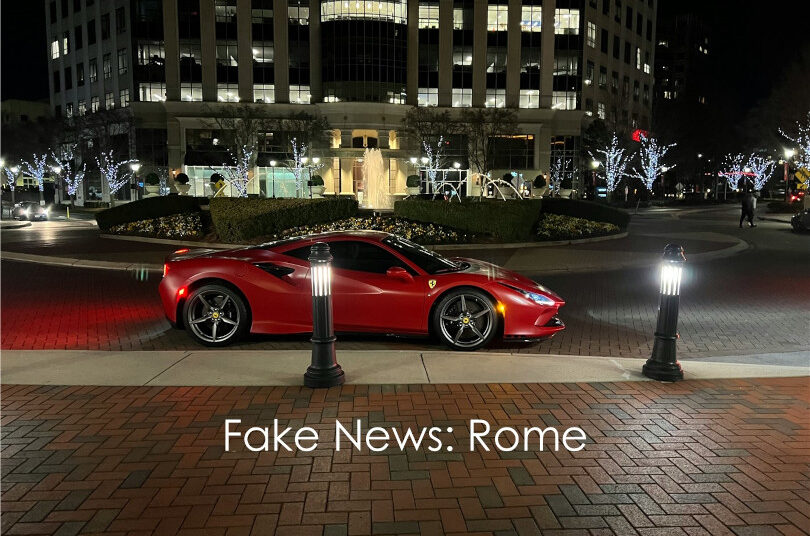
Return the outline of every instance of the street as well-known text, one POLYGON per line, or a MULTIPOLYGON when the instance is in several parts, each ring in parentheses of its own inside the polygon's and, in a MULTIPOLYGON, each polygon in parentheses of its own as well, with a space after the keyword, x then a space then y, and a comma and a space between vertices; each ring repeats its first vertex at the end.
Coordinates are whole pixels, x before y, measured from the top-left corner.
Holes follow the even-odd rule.
MULTIPOLYGON (((793 234, 785 224, 762 220, 756 229, 736 228, 737 209, 719 208, 684 211, 650 211, 636 217, 627 239, 539 249, 546 261, 532 261, 534 269, 522 270, 567 299, 561 314, 567 328, 551 340, 533 344, 494 344, 489 351, 647 358, 650 354, 657 308, 658 272, 651 267, 611 268, 618 258, 641 254, 659 254, 667 242, 687 241, 687 259, 713 247, 725 248, 742 238, 749 248, 725 258, 687 263, 682 292, 678 349, 680 358, 731 356, 745 362, 745 355, 772 354, 773 362, 794 365, 807 363, 806 355, 792 361, 789 353, 810 350, 808 319, 810 288, 806 284, 806 267, 810 265, 810 236, 793 234), (568 272, 558 269, 558 264, 574 265, 576 260, 588 266, 595 265, 606 258, 606 269, 568 272)), ((3 260, 2 265, 2 349, 197 350, 204 350, 164 319, 157 292, 160 273, 134 269, 127 272, 60 267, 3 260)), ((3 250, 42 255, 156 264, 176 246, 97 238, 98 231, 87 222, 37 222, 30 227, 2 232, 3 250)), ((345 334, 339 337, 338 350, 442 349, 430 340, 345 334)), ((233 349, 309 349, 308 336, 271 337, 254 335, 233 349)), ((444 252, 450 255, 468 255, 513 266, 528 265, 521 250, 489 250, 444 252)))

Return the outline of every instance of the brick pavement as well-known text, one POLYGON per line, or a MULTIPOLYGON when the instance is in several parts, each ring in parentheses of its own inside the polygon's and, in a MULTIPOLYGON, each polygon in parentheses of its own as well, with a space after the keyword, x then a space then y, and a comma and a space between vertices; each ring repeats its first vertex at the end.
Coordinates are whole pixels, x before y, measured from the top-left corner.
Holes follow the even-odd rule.
POLYGON ((810 527, 810 379, 797 378, 676 383, 432 385, 418 386, 350 386, 314 392, 303 388, 143 388, 4 386, 2 390, 2 533, 7 534, 324 534, 488 534, 697 535, 806 534, 810 527), (592 439, 580 453, 467 451, 465 425, 468 418, 485 418, 495 426, 581 426, 592 439), (329 437, 336 418, 345 423, 359 417, 367 426, 453 426, 455 432, 444 435, 446 444, 460 446, 452 453, 332 450, 329 437), (269 425, 274 417, 297 428, 305 424, 321 429, 324 440, 314 452, 249 453, 242 447, 228 454, 223 451, 224 418, 241 418, 244 425, 269 425))

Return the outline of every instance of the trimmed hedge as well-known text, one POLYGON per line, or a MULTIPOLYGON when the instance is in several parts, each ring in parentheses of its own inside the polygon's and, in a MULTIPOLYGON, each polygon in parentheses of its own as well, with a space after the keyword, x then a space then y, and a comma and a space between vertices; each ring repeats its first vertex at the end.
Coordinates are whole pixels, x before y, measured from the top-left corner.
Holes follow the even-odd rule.
POLYGON ((632 216, 627 212, 599 203, 577 200, 558 198, 544 198, 542 207, 544 213, 555 214, 576 217, 594 221, 611 223, 622 229, 626 229, 629 224, 632 216))
POLYGON ((195 212, 200 212, 200 206, 208 203, 208 198, 198 198, 187 196, 170 195, 147 198, 123 204, 97 213, 95 217, 101 232, 107 232, 113 226, 142 220, 153 219, 176 214, 195 212))
POLYGON ((215 197, 210 200, 210 211, 214 228, 222 241, 236 243, 247 241, 257 237, 270 236, 277 234, 284 230, 296 227, 330 222, 355 216, 358 210, 357 199, 349 198, 297 199, 221 198, 215 197))
POLYGON ((408 199, 395 202, 394 211, 396 216, 422 222, 435 223, 478 234, 492 234, 506 241, 532 241, 541 212, 542 201, 538 199, 516 200, 465 199, 462 203, 439 200, 415 199, 408 199))

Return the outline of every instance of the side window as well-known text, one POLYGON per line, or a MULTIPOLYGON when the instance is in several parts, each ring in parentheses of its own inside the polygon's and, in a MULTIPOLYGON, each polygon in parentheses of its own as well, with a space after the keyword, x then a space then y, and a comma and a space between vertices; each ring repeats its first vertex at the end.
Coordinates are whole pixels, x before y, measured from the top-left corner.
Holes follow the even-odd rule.
MULTIPOLYGON (((388 269, 395 266, 400 266, 412 271, 405 263, 392 254, 380 247, 369 243, 357 241, 334 241, 329 243, 331 253, 333 257, 332 266, 336 268, 381 274, 385 274, 388 269)), ((310 245, 286 251, 285 255, 308 261, 310 245)))

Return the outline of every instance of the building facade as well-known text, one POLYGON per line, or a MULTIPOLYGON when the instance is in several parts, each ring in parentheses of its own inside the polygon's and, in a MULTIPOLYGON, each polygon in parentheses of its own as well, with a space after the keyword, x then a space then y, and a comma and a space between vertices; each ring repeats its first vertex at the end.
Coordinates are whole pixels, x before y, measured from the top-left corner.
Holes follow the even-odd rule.
MULTIPOLYGON (((548 173, 554 153, 580 161, 582 128, 597 116, 619 131, 650 127, 657 0, 435 0, 431 1, 287 0, 46 0, 52 110, 57 115, 76 117, 112 109, 128 109, 134 118, 129 152, 147 166, 167 167, 173 176, 185 171, 200 196, 220 157, 225 134, 213 118, 230 115, 235 107, 251 107, 259 113, 283 116, 301 112, 324 117, 329 123, 328 142, 311 153, 321 160, 316 172, 324 178, 327 193, 353 194, 362 188, 362 159, 366 148, 380 148, 391 193, 405 192, 405 177, 413 172, 413 157, 421 157, 421 148, 403 132, 403 117, 412 106, 426 106, 456 114, 465 107, 504 107, 516 110, 520 129, 499 153, 493 173, 512 171, 529 178, 548 173)), ((304 195, 282 184, 291 176, 278 162, 288 150, 279 132, 261 133, 250 192, 262 195, 304 195)), ((459 155, 459 164, 465 169, 469 164, 459 155)), ((574 188, 578 174, 570 170, 574 188)))

